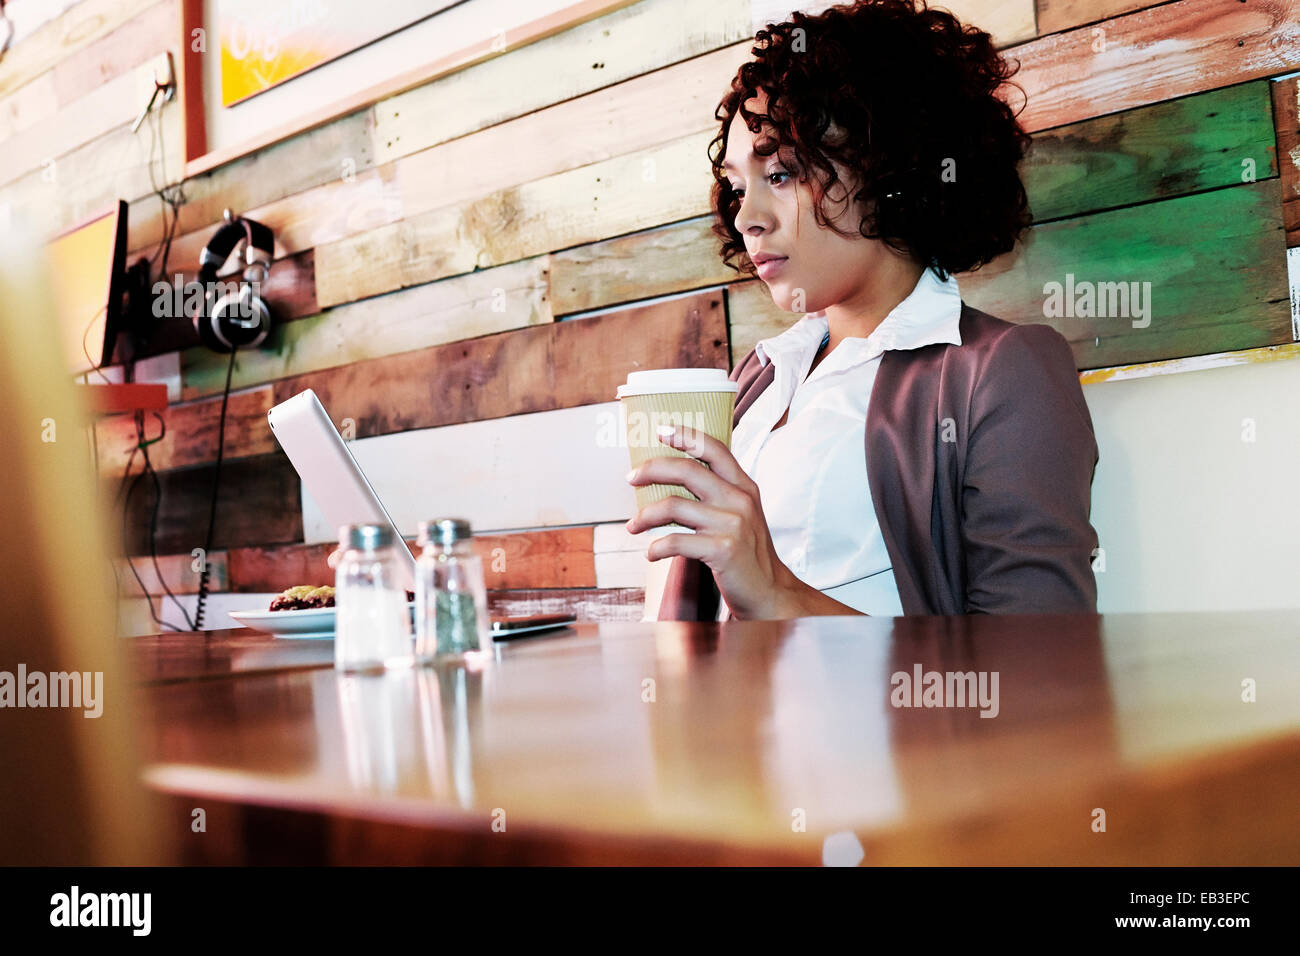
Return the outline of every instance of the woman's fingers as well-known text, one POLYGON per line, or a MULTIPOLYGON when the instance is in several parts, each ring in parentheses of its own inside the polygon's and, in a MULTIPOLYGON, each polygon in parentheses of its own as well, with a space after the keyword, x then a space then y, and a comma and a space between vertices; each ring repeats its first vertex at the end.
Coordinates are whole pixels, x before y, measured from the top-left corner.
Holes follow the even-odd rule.
MULTIPOLYGON (((726 444, 700 430, 685 426, 673 427, 665 425, 660 437, 661 441, 707 464, 712 472, 727 482, 745 488, 751 483, 747 473, 741 468, 726 444)), ((672 461, 677 459, 663 459, 653 459, 672 461)))
POLYGON ((683 486, 702 501, 732 511, 740 511, 758 489, 735 460, 727 446, 707 434, 683 427, 679 432, 691 431, 692 435, 665 441, 693 458, 665 457, 650 459, 629 473, 628 482, 635 486, 658 483, 683 486), (701 461, 709 466, 701 467, 701 461))
POLYGON ((719 509, 677 495, 673 495, 646 506, 627 522, 625 527, 629 533, 634 534, 667 524, 675 524, 698 530, 711 528, 722 513, 719 509))
POLYGON ((719 552, 719 540, 710 535, 702 534, 673 533, 654 540, 647 549, 647 559, 652 562, 668 557, 679 555, 707 562, 719 552))

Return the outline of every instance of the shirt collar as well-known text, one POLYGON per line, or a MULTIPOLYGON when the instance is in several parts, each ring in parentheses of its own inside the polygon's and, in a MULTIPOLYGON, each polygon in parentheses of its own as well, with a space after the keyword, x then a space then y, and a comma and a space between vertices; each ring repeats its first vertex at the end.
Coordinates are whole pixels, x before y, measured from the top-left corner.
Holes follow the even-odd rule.
MULTIPOLYGON (((923 272, 912 292, 889 313, 881 324, 868 337, 847 337, 840 346, 854 352, 877 354, 890 350, 910 350, 937 343, 960 345, 959 323, 962 303, 956 277, 950 274, 946 280, 939 280, 933 269, 927 268, 923 272)), ((755 348, 762 367, 779 355, 793 353, 799 354, 818 348, 830 327, 824 311, 805 315, 791 327, 778 335, 760 341, 755 348)))

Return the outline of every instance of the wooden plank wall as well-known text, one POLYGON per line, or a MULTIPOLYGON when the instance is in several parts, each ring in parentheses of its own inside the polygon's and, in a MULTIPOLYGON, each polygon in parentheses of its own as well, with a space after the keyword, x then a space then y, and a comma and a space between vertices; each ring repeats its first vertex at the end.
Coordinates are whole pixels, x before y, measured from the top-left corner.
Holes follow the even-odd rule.
MULTIPOLYGON (((380 102, 187 180, 168 269, 188 275, 226 206, 265 222, 277 232, 277 260, 267 292, 283 320, 265 347, 236 359, 225 437, 212 586, 254 602, 291 584, 327 581, 328 530, 265 426, 266 409, 306 387, 316 389, 408 536, 419 518, 457 512, 476 524, 495 606, 516 613, 569 606, 587 617, 640 618, 646 543, 621 529, 633 511, 613 389, 633 368, 684 365, 729 368, 757 342, 798 318, 775 309, 762 286, 723 269, 709 228, 707 143, 716 131, 712 111, 760 25, 789 13, 781 0, 642 0, 380 102)), ((1071 342, 1083 377, 1158 373, 1174 362, 1238 361, 1294 345, 1300 324, 1288 307, 1287 249, 1300 256, 1300 124, 1297 118, 1300 31, 1287 0, 953 0, 952 10, 985 28, 1021 66, 1022 120, 1035 142, 1024 172, 1036 223, 1023 250, 960 280, 967 302, 1010 320, 1054 323, 1071 342), (1067 274, 1096 281, 1151 280, 1153 320, 1147 329, 1120 328, 1114 319, 1045 319, 1042 286, 1067 274)), ((83 0, 27 35, 0 63, 0 211, 63 229, 120 197, 129 200, 132 255, 155 255, 167 223, 153 185, 180 179, 180 105, 172 103, 134 135, 135 87, 161 53, 178 54, 178 0, 83 0)), ((149 629, 143 595, 196 590, 191 553, 203 544, 226 359, 198 348, 190 329, 168 324, 149 342, 147 366, 174 389, 165 438, 150 448, 162 487, 153 542, 159 562, 135 560, 145 591, 121 568, 125 627, 149 629)), ((133 422, 121 417, 97 425, 96 443, 106 490, 116 493, 136 438, 133 422)), ((147 555, 154 496, 141 481, 122 519, 127 553, 147 555)))

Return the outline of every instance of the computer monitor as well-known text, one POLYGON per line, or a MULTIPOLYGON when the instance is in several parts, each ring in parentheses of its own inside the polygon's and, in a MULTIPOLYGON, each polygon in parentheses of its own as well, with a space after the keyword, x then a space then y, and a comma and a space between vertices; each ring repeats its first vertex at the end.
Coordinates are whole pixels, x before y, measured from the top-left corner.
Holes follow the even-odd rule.
POLYGON ((128 204, 120 199, 113 208, 63 232, 47 243, 47 250, 54 287, 56 315, 69 372, 78 375, 113 362, 120 332, 126 327, 125 302, 128 204))

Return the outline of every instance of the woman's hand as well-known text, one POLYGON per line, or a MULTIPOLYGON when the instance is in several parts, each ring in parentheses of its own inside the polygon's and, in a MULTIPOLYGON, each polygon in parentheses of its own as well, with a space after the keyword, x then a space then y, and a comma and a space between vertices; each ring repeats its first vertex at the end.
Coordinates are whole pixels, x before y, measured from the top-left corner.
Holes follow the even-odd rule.
POLYGON ((660 431, 660 440, 698 460, 669 457, 650 459, 628 474, 628 483, 637 486, 657 483, 683 485, 700 500, 694 501, 675 495, 642 508, 625 526, 631 534, 672 523, 695 529, 695 533, 673 533, 652 541, 646 555, 652 561, 677 555, 700 559, 710 567, 724 599, 736 619, 769 619, 790 616, 791 597, 808 589, 777 557, 761 504, 758 488, 722 442, 694 428, 664 426, 660 431))

